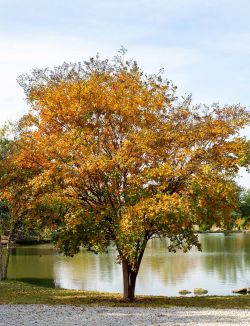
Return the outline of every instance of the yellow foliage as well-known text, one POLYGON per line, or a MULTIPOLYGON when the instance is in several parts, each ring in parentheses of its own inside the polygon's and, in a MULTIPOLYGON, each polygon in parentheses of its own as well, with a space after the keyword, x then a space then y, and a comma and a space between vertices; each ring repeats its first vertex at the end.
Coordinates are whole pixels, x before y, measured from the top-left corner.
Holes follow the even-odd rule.
MULTIPOLYGON (((119 63, 109 64, 96 59, 85 65, 64 65, 51 72, 45 71, 35 72, 31 78, 22 80, 31 108, 29 114, 24 117, 20 126, 20 136, 17 142, 19 147, 18 154, 12 158, 19 169, 29 169, 36 172, 28 183, 32 193, 31 200, 35 205, 50 193, 52 202, 70 203, 74 209, 69 213, 61 213, 63 222, 70 227, 77 227, 79 223, 93 223, 91 231, 98 230, 91 240, 94 245, 107 239, 115 241, 121 257, 134 257, 137 246, 154 235, 167 235, 179 245, 185 241, 190 245, 198 243, 192 232, 194 224, 198 224, 207 219, 213 224, 228 216, 234 207, 235 201, 233 177, 240 167, 248 164, 249 154, 249 143, 237 134, 249 121, 249 113, 241 106, 214 106, 209 109, 201 107, 193 107, 189 98, 178 102, 175 97, 175 88, 171 83, 156 76, 145 76, 134 63, 119 63), (85 213, 80 216, 75 213, 80 208, 85 213)), ((61 215, 57 213, 50 223, 54 223, 61 215)), ((90 230, 91 226, 87 224, 86 230, 90 230)))

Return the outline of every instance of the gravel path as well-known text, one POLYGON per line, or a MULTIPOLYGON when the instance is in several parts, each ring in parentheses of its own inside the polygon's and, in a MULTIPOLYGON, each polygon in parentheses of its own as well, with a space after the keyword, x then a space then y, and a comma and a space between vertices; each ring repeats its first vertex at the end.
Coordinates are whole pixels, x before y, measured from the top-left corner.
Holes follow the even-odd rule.
POLYGON ((23 325, 27 326, 34 325, 52 326, 57 325, 63 326, 72 325, 88 325, 93 326, 98 325, 102 326, 123 325, 204 325, 250 325, 250 310, 233 309, 229 310, 198 308, 171 308, 167 309, 159 308, 117 308, 95 307, 50 306, 46 305, 0 305, 0 326, 10 326, 23 325))

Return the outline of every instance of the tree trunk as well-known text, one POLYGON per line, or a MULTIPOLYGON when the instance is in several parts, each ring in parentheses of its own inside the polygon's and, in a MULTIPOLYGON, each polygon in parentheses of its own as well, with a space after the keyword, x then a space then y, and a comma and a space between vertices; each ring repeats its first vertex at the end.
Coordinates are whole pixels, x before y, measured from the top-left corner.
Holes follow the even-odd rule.
POLYGON ((135 291, 136 281, 140 266, 148 240, 150 239, 150 233, 146 231, 143 241, 139 240, 136 246, 136 254, 137 252, 136 258, 133 265, 134 269, 128 259, 123 256, 122 251, 118 250, 121 260, 122 264, 123 276, 123 299, 126 301, 130 301, 130 302, 134 301, 135 297, 135 291))
POLYGON ((135 290, 136 280, 138 272, 138 268, 136 271, 132 270, 132 268, 130 264, 128 263, 127 259, 123 258, 122 260, 123 278, 123 299, 127 301, 133 301, 135 297, 135 290))
POLYGON ((9 264, 9 260, 11 248, 11 242, 12 234, 10 234, 8 238, 6 249, 6 253, 4 266, 2 275, 2 279, 5 280, 7 279, 7 273, 9 264))
POLYGON ((7 279, 7 274, 8 270, 9 262, 11 247, 11 243, 15 228, 15 224, 13 224, 10 230, 6 247, 6 252, 4 264, 2 262, 2 279, 5 280, 7 279))
POLYGON ((3 280, 3 255, 2 242, 2 238, 0 234, 0 281, 3 280))

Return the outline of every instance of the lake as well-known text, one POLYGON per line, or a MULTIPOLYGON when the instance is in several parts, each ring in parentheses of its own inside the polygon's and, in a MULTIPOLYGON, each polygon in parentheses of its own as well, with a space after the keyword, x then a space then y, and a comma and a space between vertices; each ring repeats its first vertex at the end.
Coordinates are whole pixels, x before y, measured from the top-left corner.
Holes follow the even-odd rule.
MULTIPOLYGON (((158 295, 177 296, 179 290, 184 289, 192 290, 197 287, 202 287, 208 290, 208 295, 230 295, 232 290, 239 287, 250 287, 250 234, 240 234, 226 235, 222 234, 201 234, 199 238, 202 245, 202 253, 194 249, 187 253, 169 253, 167 249, 168 239, 154 239, 149 242, 144 255, 138 276, 136 288, 136 294, 158 295)), ((108 254, 95 255, 83 249, 73 258, 65 257, 57 253, 49 243, 44 245, 20 246, 12 249, 8 277, 12 279, 24 280, 41 284, 69 289, 94 290, 112 292, 122 292, 122 271, 121 266, 115 262, 117 252, 112 248, 108 254)))

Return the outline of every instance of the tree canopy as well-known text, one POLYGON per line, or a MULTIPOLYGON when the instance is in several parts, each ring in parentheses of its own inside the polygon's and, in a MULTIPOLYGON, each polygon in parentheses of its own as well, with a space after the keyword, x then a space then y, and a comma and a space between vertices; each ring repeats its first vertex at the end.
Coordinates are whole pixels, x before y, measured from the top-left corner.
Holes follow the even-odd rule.
POLYGON ((0 129, 0 280, 6 279, 7 275, 11 245, 16 240, 28 235, 34 234, 38 231, 33 227, 38 224, 32 220, 32 226, 28 226, 29 206, 27 200, 30 196, 29 189, 30 191, 29 180, 34 173, 34 170, 22 168, 15 163, 15 158, 19 153, 18 146, 15 137, 15 130, 14 126, 10 124, 6 124, 3 128, 0 129), (5 254, 3 254, 2 245, 3 238, 5 238, 7 248, 5 254))
POLYGON ((21 119, 17 153, 11 159, 21 170, 33 171, 27 181, 26 199, 24 203, 34 217, 39 218, 53 230, 56 243, 60 250, 68 255, 75 255, 81 245, 97 252, 106 250, 110 244, 114 244, 118 252, 118 260, 123 264, 124 298, 133 301, 136 279, 147 241, 154 236, 166 236, 172 241, 169 250, 182 249, 186 251, 194 245, 200 247, 193 226, 205 223, 210 225, 226 222, 234 208, 237 195, 233 178, 241 166, 247 166, 249 159, 249 142, 238 133, 249 121, 249 114, 246 109, 236 105, 220 106, 216 104, 210 107, 192 105, 191 98, 177 99, 175 86, 160 75, 145 75, 134 61, 124 62, 118 56, 113 62, 91 58, 87 63, 65 64, 54 69, 34 70, 32 74, 20 76, 19 82, 23 87, 30 105, 30 112, 21 119))
POLYGON ((245 221, 249 220, 250 216, 250 189, 244 190, 242 189, 241 193, 240 194, 240 208, 241 216, 247 220, 245 221))

